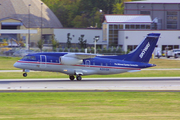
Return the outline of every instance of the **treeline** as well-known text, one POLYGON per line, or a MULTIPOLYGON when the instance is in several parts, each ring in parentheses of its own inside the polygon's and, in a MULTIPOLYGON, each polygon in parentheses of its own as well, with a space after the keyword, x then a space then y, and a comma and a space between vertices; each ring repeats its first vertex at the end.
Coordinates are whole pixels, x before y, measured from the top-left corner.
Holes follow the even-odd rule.
POLYGON ((102 24, 101 23, 103 22, 103 18, 104 14, 123 14, 124 6, 123 2, 130 1, 132 0, 42 0, 55 14, 61 22, 63 26, 63 27, 80 28, 95 27, 100 28, 102 24))

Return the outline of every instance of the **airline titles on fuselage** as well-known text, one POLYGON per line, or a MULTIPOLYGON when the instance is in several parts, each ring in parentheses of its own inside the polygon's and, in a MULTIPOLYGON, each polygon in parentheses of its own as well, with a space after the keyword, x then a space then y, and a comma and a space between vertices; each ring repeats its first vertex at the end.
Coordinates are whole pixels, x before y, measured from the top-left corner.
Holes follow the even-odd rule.
POLYGON ((114 65, 123 66, 129 66, 127 67, 131 66, 136 67, 139 65, 135 64, 124 64, 118 63, 114 63, 114 65))

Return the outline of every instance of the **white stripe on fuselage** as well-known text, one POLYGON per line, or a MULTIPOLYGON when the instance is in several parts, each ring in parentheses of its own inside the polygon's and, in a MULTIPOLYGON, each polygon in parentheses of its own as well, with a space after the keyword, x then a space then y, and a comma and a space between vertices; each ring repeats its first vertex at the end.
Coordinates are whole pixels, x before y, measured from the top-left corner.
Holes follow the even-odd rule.
POLYGON ((18 64, 19 68, 23 69, 27 69, 40 71, 44 71, 61 72, 67 74, 71 74, 75 71, 77 70, 81 70, 83 71, 83 75, 100 74, 115 74, 120 73, 127 72, 131 70, 141 70, 137 68, 118 67, 110 66, 104 66, 88 65, 90 66, 82 65, 63 65, 59 63, 40 62, 36 61, 38 62, 26 61, 19 61, 15 64, 18 64))

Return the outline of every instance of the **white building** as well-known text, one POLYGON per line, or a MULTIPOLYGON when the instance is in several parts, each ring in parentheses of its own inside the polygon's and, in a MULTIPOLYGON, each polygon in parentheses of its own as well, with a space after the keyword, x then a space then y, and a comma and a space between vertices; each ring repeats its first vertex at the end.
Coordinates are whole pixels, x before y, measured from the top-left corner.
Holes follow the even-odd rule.
POLYGON ((56 38, 60 44, 60 47, 64 47, 62 48, 66 47, 67 38, 67 34, 70 33, 70 37, 72 38, 71 43, 72 43, 72 47, 78 47, 79 39, 80 36, 81 38, 81 35, 84 35, 84 40, 87 40, 87 46, 94 46, 94 39, 97 35, 99 39, 96 44, 102 47, 104 47, 102 46, 108 44, 102 40, 102 29, 88 29, 90 28, 84 29, 68 28, 62 28, 60 29, 54 29, 54 33, 56 38))
MULTIPOLYGON (((105 15, 105 20, 103 24, 103 41, 107 41, 107 45, 108 47, 113 46, 122 46, 120 47, 127 48, 125 47, 124 47, 125 39, 129 39, 127 38, 124 39, 120 36, 122 35, 120 31, 119 33, 118 31, 133 30, 149 30, 151 29, 151 25, 152 21, 150 16, 148 15, 105 15), (120 38, 122 39, 119 39, 120 38)), ((125 50, 127 49, 123 49, 125 50)))
POLYGON ((62 45, 63 46, 66 44, 67 40, 67 34, 70 33, 72 40, 73 46, 71 47, 77 47, 79 41, 78 40, 81 35, 84 35, 84 39, 86 39, 89 47, 94 45, 94 40, 95 36, 99 36, 99 40, 96 44, 102 47, 106 46, 109 47, 114 46, 112 47, 120 46, 125 51, 131 50, 135 49, 138 44, 142 41, 147 34, 152 33, 160 33, 161 35, 159 40, 157 44, 157 46, 163 50, 167 47, 171 49, 179 49, 180 47, 180 31, 178 30, 154 30, 151 28, 153 22, 150 16, 151 15, 105 15, 105 20, 102 26, 104 28, 100 29, 74 29, 70 28, 70 29, 66 28, 54 29, 54 31, 56 38, 62 45))

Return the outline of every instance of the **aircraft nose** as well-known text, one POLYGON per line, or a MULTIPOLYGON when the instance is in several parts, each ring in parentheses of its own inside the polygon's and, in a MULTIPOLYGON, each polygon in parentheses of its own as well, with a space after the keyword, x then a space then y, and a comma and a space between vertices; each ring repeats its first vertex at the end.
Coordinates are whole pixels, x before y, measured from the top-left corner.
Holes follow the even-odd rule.
POLYGON ((17 68, 18 68, 19 64, 18 66, 19 63, 16 62, 16 64, 15 62, 13 66, 17 68))

